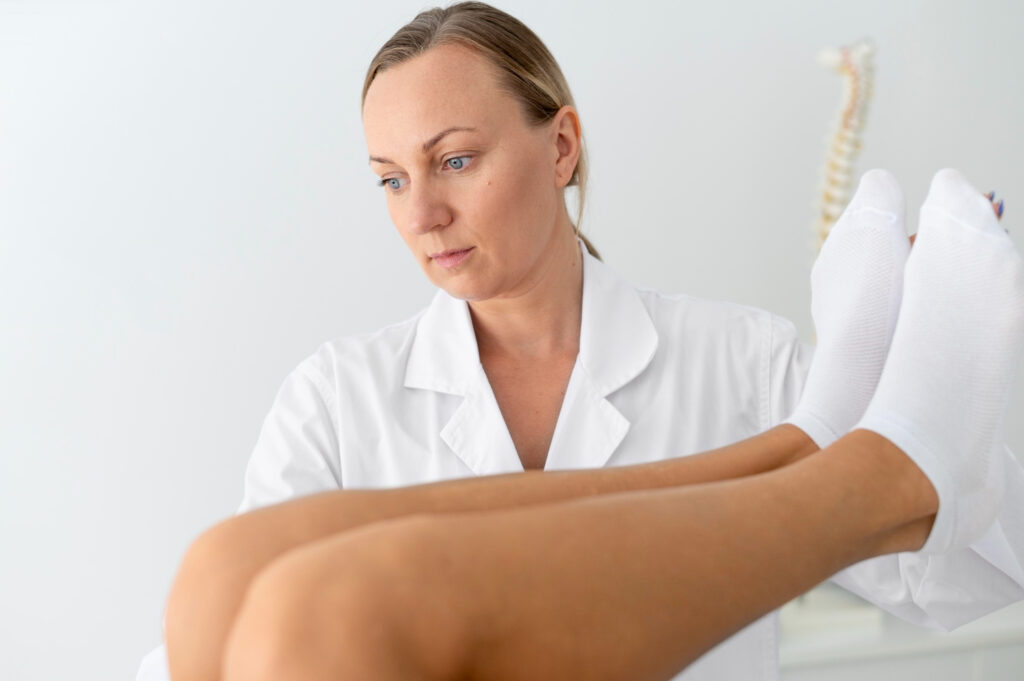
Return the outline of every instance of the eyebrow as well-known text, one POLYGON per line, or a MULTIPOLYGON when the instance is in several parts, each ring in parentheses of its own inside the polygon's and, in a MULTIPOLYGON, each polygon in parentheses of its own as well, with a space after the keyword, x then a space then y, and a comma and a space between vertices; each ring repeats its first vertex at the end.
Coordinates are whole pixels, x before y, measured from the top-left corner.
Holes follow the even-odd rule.
MULTIPOLYGON (((455 126, 442 131, 431 138, 422 145, 422 150, 425 154, 445 136, 453 132, 460 131, 476 131, 476 128, 471 127, 455 126)), ((370 156, 369 162, 388 163, 395 163, 389 159, 380 157, 370 156)))

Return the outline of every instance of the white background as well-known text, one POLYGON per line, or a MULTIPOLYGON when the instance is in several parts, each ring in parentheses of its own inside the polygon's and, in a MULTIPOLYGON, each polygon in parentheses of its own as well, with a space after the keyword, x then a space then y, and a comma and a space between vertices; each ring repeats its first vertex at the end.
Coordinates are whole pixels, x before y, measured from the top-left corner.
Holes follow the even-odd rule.
MULTIPOLYGON (((407 318, 426 305, 433 291, 394 230, 367 162, 358 106, 365 69, 382 42, 426 5, 418 2, 350 3, 326 0, 0 1, 0 678, 10 681, 132 679, 141 657, 159 642, 163 605, 175 570, 187 545, 201 530, 234 512, 241 498, 244 466, 277 387, 291 368, 329 337, 370 330, 407 318)), ((826 135, 839 105, 841 78, 816 63, 817 51, 871 37, 877 43, 877 81, 858 169, 889 167, 905 186, 911 231, 933 171, 957 166, 983 191, 994 189, 1007 197, 1006 223, 1020 246, 1024 229, 1024 95, 1024 22, 1019 2, 637 2, 543 1, 497 3, 532 27, 559 60, 576 97, 593 168, 584 228, 610 265, 637 284, 757 305, 790 317, 811 340, 808 276, 815 244, 812 229, 826 135)), ((1017 453, 1024 453, 1024 379, 1018 373, 1007 439, 1017 453)))

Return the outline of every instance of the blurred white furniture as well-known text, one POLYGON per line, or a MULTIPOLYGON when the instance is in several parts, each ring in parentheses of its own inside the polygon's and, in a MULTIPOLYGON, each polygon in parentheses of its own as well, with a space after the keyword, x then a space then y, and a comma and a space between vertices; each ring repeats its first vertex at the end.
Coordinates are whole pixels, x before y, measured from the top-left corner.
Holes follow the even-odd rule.
POLYGON ((783 632, 780 652, 783 681, 904 681, 922 679, 929 681, 1024 681, 1024 602, 1019 602, 951 632, 930 631, 901 621, 869 605, 854 601, 852 595, 839 595, 834 591, 821 588, 783 610, 783 632))

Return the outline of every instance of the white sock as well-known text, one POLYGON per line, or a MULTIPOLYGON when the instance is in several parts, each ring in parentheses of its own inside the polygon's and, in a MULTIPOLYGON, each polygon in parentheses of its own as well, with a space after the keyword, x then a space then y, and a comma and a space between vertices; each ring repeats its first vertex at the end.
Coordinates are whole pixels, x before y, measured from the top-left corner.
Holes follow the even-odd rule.
POLYGON ((968 546, 990 526, 999 508, 1003 490, 1002 428, 1014 372, 1024 345, 1024 263, 1006 232, 1000 227, 989 202, 958 171, 947 169, 936 173, 921 211, 918 235, 906 266, 903 298, 893 342, 877 390, 862 420, 855 426, 882 434, 912 458, 934 485, 940 502, 937 517, 922 552, 935 553, 968 546))
POLYGON ((848 432, 863 414, 873 394, 883 369, 897 319, 902 291, 904 266, 911 247, 904 226, 904 201, 900 187, 890 172, 876 169, 863 174, 853 198, 828 235, 812 268, 812 313, 817 335, 817 345, 810 370, 797 407, 785 422, 799 427, 822 449, 848 432))

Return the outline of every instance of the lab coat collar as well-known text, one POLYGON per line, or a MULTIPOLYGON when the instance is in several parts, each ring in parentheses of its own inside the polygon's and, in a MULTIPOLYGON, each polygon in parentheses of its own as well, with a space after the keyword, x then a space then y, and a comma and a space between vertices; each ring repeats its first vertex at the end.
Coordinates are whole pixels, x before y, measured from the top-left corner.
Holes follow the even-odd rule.
POLYGON ((647 367, 654 355, 658 345, 658 336, 652 320, 636 288, 598 259, 590 255, 580 239, 579 244, 584 256, 584 282, 582 304, 580 350, 578 360, 585 370, 596 391, 602 396, 606 396, 627 384, 647 367))
POLYGON ((465 301, 452 296, 442 289, 438 289, 431 303, 418 320, 407 363, 404 384, 408 388, 418 388, 458 395, 468 395, 482 370, 477 343, 468 305, 465 301))
MULTIPOLYGON (((588 252, 581 240, 577 240, 583 254, 583 282, 580 348, 549 451, 545 469, 595 467, 603 465, 629 429, 629 422, 605 397, 630 382, 648 366, 657 349, 658 337, 653 323, 636 289, 588 252)), ((405 386, 467 397, 441 432, 441 437, 478 475, 522 471, 522 466, 481 364, 468 304, 440 289, 419 320, 406 367, 405 386)))

